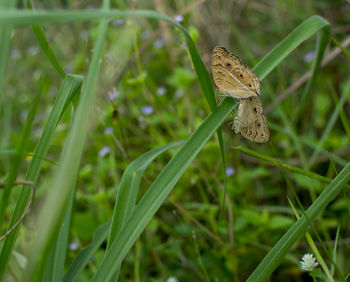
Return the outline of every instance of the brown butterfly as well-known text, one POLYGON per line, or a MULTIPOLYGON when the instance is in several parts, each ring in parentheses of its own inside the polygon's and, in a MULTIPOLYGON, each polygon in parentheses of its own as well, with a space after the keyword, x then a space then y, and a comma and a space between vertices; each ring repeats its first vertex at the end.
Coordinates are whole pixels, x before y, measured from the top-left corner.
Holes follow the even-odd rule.
POLYGON ((239 58, 233 54, 229 52, 223 47, 215 47, 212 53, 211 66, 213 79, 216 86, 218 87, 219 91, 223 92, 226 96, 230 96, 236 98, 246 98, 260 95, 260 83, 257 77, 247 66, 243 65, 239 58))
POLYGON ((268 141, 270 135, 267 124, 267 119, 263 112, 263 106, 260 97, 260 83, 256 75, 247 66, 243 65, 239 58, 225 49, 224 47, 214 47, 212 54, 212 63, 211 68, 214 82, 220 91, 224 92, 226 96, 230 96, 238 99, 240 104, 239 107, 238 112, 234 120, 233 127, 236 133, 240 133, 244 137, 252 141, 259 143, 264 143, 268 141))

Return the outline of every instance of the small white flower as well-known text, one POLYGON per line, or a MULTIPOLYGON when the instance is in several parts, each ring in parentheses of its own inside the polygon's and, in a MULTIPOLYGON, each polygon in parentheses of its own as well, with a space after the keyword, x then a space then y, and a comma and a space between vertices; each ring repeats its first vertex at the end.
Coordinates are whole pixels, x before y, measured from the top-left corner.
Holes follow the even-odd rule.
POLYGON ((306 253, 302 258, 300 264, 301 269, 304 271, 312 271, 318 264, 316 260, 317 259, 312 256, 314 255, 310 253, 306 253))
POLYGON ((179 280, 175 277, 170 277, 165 281, 170 282, 179 282, 179 280))

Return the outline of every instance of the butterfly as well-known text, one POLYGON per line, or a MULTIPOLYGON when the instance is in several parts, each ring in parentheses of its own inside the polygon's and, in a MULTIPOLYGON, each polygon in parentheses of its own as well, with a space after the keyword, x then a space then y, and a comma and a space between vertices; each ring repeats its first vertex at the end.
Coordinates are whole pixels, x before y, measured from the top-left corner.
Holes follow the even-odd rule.
POLYGON ((267 117, 264 115, 262 102, 260 98, 260 82, 256 75, 251 71, 249 67, 245 66, 237 56, 229 52, 223 47, 214 47, 212 54, 211 66, 213 79, 215 84, 221 92, 225 93, 224 96, 230 96, 238 99, 239 103, 238 113, 234 119, 233 128, 235 132, 252 141, 259 143, 264 143, 268 141, 270 135, 267 123, 267 117))

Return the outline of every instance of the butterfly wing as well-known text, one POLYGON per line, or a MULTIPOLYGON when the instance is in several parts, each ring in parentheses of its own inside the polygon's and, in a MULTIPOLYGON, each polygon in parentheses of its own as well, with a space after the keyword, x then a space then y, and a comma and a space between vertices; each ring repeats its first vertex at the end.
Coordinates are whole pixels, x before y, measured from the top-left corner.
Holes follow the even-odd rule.
POLYGON ((241 127, 240 130, 240 134, 244 137, 248 139, 257 143, 266 143, 269 139, 270 134, 267 123, 267 119, 265 115, 261 114, 257 120, 245 127, 241 127))
POLYGON ((211 65, 213 79, 215 84, 219 90, 235 98, 246 98, 255 96, 259 96, 260 90, 260 82, 256 76, 247 66, 243 65, 239 58, 233 54, 229 52, 223 47, 216 47, 213 49, 211 65))
POLYGON ((252 97, 245 99, 239 99, 240 104, 238 112, 234 120, 234 131, 241 134, 244 137, 252 141, 259 143, 264 143, 268 141, 270 134, 268 128, 267 119, 263 112, 263 108, 262 103, 260 97, 252 97))

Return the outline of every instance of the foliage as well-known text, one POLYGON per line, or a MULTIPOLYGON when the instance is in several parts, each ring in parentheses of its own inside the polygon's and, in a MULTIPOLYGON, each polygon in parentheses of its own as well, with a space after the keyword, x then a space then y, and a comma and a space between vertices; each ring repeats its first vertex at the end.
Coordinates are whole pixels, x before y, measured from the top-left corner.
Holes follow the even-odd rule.
POLYGON ((1 193, 0 220, 3 234, 18 221, 30 202, 31 184, 14 187, 24 179, 34 184, 35 196, 29 216, 2 241, 0 257, 0 278, 28 281, 69 281, 146 280, 164 280, 172 276, 181 280, 236 280, 261 281, 265 280, 302 281, 305 275, 299 267, 301 257, 312 250, 322 267, 309 274, 316 277, 345 280, 350 249, 344 243, 348 235, 349 208, 348 191, 350 175, 349 154, 349 91, 346 31, 348 16, 344 11, 350 5, 342 2, 312 1, 302 4, 276 0, 274 7, 252 1, 245 5, 231 1, 194 1, 187 6, 180 1, 131 2, 103 0, 102 7, 80 6, 73 1, 26 4, 0 1, 0 90, 0 157, 1 193), (217 106, 208 70, 212 46, 224 45, 243 59, 262 80, 262 98, 269 121, 271 140, 266 145, 254 144, 233 133, 229 124, 237 102, 227 97, 217 106), (336 57, 325 51, 328 46, 341 49, 336 57), (329 64, 321 68, 321 61, 329 64))

